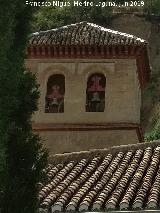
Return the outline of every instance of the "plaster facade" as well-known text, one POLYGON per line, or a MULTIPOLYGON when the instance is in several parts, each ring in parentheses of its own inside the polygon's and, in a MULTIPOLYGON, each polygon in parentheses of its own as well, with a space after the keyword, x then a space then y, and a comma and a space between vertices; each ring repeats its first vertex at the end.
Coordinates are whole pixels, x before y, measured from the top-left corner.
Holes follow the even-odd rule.
POLYGON ((129 144, 133 144, 138 143, 138 138, 135 130, 112 130, 100 131, 96 130, 98 131, 53 131, 55 132, 50 131, 40 132, 40 135, 45 145, 48 149, 49 150, 51 155, 54 154, 70 152, 74 152, 85 151, 93 149, 99 149, 108 148, 114 146, 125 145, 129 143, 129 144))
POLYGON ((39 102, 39 111, 34 114, 33 121, 36 123, 61 123, 65 124, 72 123, 78 123, 82 124, 89 123, 120 123, 140 123, 140 117, 141 92, 137 74, 137 68, 135 59, 107 59, 99 60, 101 59, 93 60, 82 59, 68 60, 40 59, 30 59, 26 61, 26 67, 30 69, 34 73, 36 73, 38 83, 40 84, 40 92, 41 94, 39 102), (104 74, 106 78, 105 105, 105 112, 85 112, 86 92, 87 80, 89 76, 94 73, 100 73, 104 74), (64 109, 64 113, 45 113, 45 98, 47 86, 47 81, 49 77, 54 74, 63 74, 65 77, 65 86, 64 109))
MULTIPOLYGON (((44 126, 57 124, 62 125, 78 124, 82 125, 89 124, 95 125, 98 124, 113 123, 117 124, 122 123, 133 123, 140 124, 141 91, 137 73, 136 59, 58 59, 26 59, 26 67, 30 69, 34 73, 36 73, 37 81, 40 86, 40 90, 39 111, 36 112, 33 117, 33 124, 40 124, 44 126), (106 78, 105 103, 105 108, 104 112, 85 112, 85 110, 87 78, 94 73, 100 73, 104 74, 106 78), (63 74, 65 77, 64 113, 45 113, 45 100, 48 78, 54 74, 63 74)), ((44 130, 40 130, 40 135, 45 145, 49 149, 52 154, 59 153, 79 151, 100 148, 106 148, 114 145, 129 144, 140 142, 135 128, 128 131, 128 129, 118 130, 111 129, 90 131, 63 131, 63 129, 60 131, 48 131, 41 128, 44 130)))

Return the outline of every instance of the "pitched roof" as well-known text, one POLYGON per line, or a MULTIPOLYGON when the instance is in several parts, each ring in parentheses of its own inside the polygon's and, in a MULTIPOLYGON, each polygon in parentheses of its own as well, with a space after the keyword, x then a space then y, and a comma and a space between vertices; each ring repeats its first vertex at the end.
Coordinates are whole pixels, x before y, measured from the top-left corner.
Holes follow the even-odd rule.
POLYGON ((99 151, 95 151, 83 153, 76 159, 75 155, 62 155, 58 161, 54 159, 57 163, 53 166, 52 164, 45 170, 47 174, 48 180, 44 185, 42 184, 39 194, 40 204, 40 212, 53 212, 57 211, 61 212, 70 211, 74 212, 87 211, 95 211, 126 210, 155 209, 159 208, 160 202, 159 195, 160 197, 160 142, 153 144, 143 144, 131 146, 121 146, 117 148, 99 151), (73 157, 74 161, 70 159, 73 157), (65 158, 64 161, 61 159, 65 158))
POLYGON ((79 22, 81 23, 77 23, 65 26, 50 30, 37 32, 30 35, 29 42, 30 45, 95 45, 93 44, 102 45, 142 45, 148 42, 145 41, 145 40, 129 34, 123 33, 109 29, 102 27, 92 23, 84 22, 79 22))

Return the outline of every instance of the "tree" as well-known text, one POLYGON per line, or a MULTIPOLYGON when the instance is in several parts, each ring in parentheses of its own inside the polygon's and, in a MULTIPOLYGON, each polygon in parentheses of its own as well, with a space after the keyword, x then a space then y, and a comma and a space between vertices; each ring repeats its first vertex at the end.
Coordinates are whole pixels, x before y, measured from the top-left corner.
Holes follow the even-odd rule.
POLYGON ((149 15, 153 15, 160 16, 160 1, 158 0, 146 0, 145 3, 144 11, 149 15))
POLYGON ((13 4, 13 0, 8 0, 6 5, 5 0, 2 0, 0 10, 0 22, 1 32, 0 47, 1 45, 0 54, 0 149, 1 147, 0 158, 1 162, 0 167, 0 191, 3 192, 2 201, 2 212, 6 213, 10 212, 15 213, 21 213, 36 212, 38 202, 37 197, 38 190, 37 183, 41 180, 42 170, 45 166, 47 162, 47 152, 42 146, 39 136, 33 133, 31 120, 33 112, 37 110, 37 102, 39 97, 38 84, 37 86, 35 76, 28 71, 26 71, 24 65, 25 51, 32 18, 33 11, 34 9, 26 5, 24 0, 15 0, 13 4))
MULTIPOLYGON (((57 6, 51 7, 42 7, 38 10, 37 11, 34 16, 34 21, 32 27, 32 31, 35 31, 46 30, 58 27, 65 25, 72 24, 78 22, 86 21, 91 22, 105 26, 109 23, 110 23, 112 12, 112 7, 108 7, 106 6, 102 7, 102 3, 101 5, 98 0, 93 0, 94 4, 94 6, 88 5, 88 6, 85 4, 86 0, 82 0, 83 6, 77 6, 73 3, 76 1, 70 0, 70 6, 56 7, 57 6), (100 6, 95 6, 95 5, 99 5, 100 6)), ((87 1, 90 2, 92 1, 87 1)))
POLYGON ((160 140, 160 121, 158 118, 158 120, 153 128, 149 133, 145 135, 145 141, 150 141, 148 142, 155 140, 160 140))

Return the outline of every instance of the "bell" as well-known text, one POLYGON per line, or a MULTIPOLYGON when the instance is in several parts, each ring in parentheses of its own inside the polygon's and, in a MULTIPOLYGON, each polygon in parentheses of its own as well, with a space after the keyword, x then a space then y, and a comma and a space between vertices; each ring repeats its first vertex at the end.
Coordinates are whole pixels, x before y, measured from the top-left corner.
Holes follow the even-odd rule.
POLYGON ((58 105, 57 99, 55 98, 54 97, 51 103, 51 105, 58 105))
POLYGON ((99 94, 100 93, 97 92, 93 93, 93 98, 90 100, 94 102, 99 102, 100 101, 99 94))

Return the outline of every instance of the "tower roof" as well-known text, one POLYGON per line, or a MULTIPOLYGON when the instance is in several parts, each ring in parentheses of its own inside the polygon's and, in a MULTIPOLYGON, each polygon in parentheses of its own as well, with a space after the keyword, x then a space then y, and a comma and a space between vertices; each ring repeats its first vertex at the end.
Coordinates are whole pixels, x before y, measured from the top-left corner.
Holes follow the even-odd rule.
POLYGON ((149 73, 150 71, 148 54, 147 45, 148 44, 146 40, 136 37, 136 36, 105 28, 101 26, 92 23, 86 22, 81 22, 73 24, 64 26, 54 29, 32 33, 29 37, 28 47, 27 48, 27 58, 101 58, 136 58, 137 62, 138 69, 138 73, 141 86, 143 87, 145 82, 149 79, 149 73))
POLYGON ((100 45, 134 45, 139 46, 143 45, 147 43, 144 39, 139 38, 133 35, 128 34, 117 31, 111 30, 95 24, 87 22, 79 22, 81 23, 77 23, 65 26, 50 30, 37 32, 30 35, 29 42, 30 45, 52 45, 50 44, 57 45, 95 45, 93 44, 100 45))

